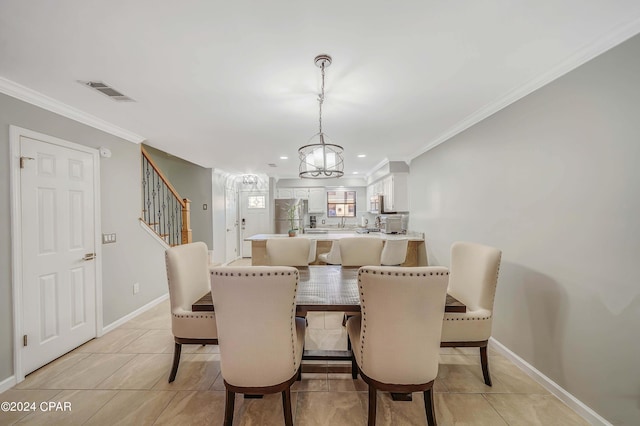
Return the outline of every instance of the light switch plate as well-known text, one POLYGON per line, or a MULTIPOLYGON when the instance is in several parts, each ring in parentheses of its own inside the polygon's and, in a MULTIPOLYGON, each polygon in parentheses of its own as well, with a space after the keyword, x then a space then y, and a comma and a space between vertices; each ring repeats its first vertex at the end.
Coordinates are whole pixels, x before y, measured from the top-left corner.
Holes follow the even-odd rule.
POLYGON ((116 234, 114 233, 111 233, 107 234, 102 234, 102 243, 104 244, 115 243, 116 241, 116 234))

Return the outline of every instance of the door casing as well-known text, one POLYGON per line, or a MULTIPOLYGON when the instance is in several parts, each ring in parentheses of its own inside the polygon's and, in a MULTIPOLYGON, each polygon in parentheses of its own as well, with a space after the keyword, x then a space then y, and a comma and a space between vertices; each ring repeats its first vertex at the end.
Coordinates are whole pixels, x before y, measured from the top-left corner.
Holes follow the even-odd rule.
POLYGON ((22 367, 22 359, 21 355, 23 330, 22 319, 22 259, 22 233, 20 172, 20 138, 23 136, 64 147, 81 151, 91 154, 93 159, 94 173, 94 240, 96 257, 95 262, 95 294, 96 336, 100 337, 103 331, 102 284, 102 267, 100 207, 100 159, 98 150, 51 136, 15 126, 10 124, 10 149, 11 230, 12 252, 12 284, 14 347, 14 376, 16 384, 22 382, 25 377, 22 367))

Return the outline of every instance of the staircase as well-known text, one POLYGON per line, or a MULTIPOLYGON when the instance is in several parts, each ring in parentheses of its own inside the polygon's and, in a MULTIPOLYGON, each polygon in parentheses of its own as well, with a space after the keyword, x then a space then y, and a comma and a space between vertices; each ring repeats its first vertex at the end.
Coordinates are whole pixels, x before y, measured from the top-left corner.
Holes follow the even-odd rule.
POLYGON ((161 171, 145 149, 141 145, 142 169, 142 191, 143 199, 141 220, 160 238, 170 246, 174 246, 192 242, 192 231, 190 225, 190 200, 181 197, 161 171))

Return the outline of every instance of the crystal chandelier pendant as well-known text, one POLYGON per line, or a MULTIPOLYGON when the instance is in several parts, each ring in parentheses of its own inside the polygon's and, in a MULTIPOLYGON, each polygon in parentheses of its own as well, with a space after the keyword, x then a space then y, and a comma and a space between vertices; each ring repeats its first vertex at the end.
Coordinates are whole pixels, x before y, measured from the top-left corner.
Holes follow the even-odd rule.
POLYGON ((299 174, 299 178, 336 178, 344 175, 344 171, 343 150, 342 146, 326 142, 327 137, 322 130, 322 107, 324 99, 324 84, 325 68, 329 66, 332 60, 329 55, 320 55, 315 58, 315 64, 321 68, 322 78, 322 90, 319 96, 319 132, 312 137, 307 145, 303 146, 298 150, 300 159, 299 174))

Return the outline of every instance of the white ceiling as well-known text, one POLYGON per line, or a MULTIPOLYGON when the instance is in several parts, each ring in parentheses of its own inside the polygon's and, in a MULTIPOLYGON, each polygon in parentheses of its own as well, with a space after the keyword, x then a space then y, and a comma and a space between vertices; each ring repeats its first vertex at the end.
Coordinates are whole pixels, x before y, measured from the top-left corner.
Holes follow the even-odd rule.
POLYGON ((231 173, 264 173, 279 177, 297 177, 297 149, 317 132, 320 72, 312 60, 321 52, 333 56, 333 64, 327 69, 323 127, 332 142, 345 146, 345 177, 355 172, 365 175, 386 159, 406 161, 557 76, 640 31, 640 4, 639 0, 495 1, 333 1, 193 1, 1 0, 0 5, 0 76, 141 137, 153 146, 206 167, 215 167, 231 173), (78 84, 78 80, 101 80, 134 99, 136 103, 119 103, 78 84))

